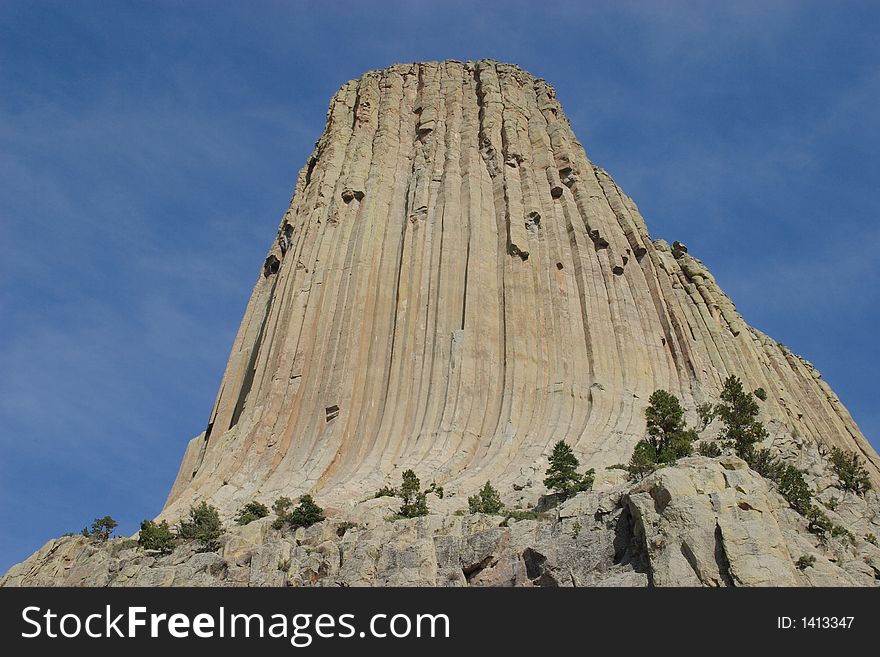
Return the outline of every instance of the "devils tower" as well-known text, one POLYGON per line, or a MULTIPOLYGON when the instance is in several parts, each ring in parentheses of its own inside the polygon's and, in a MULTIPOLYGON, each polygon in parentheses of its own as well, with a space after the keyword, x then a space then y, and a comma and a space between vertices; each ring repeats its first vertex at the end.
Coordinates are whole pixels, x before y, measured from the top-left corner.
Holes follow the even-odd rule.
POLYGON ((875 484, 880 482, 880 460, 838 398, 811 363, 747 324, 704 265, 681 242, 652 239, 635 203, 585 154, 551 86, 513 65, 486 60, 395 65, 344 84, 331 101, 325 129, 297 178, 294 193, 260 269, 205 430, 190 441, 160 519, 174 523, 203 500, 217 507, 228 531, 217 550, 205 554, 184 543, 169 556, 149 555, 123 543, 111 550, 77 536, 55 539, 0 580, 0 584, 273 585, 777 585, 875 585, 880 579, 880 506, 875 492, 848 495, 826 457, 836 447, 858 458, 875 484), (723 381, 732 374, 759 397, 766 447, 802 471, 826 524, 795 510, 774 484, 734 455, 695 455, 633 483, 620 469, 646 431, 645 411, 651 393, 662 388, 680 398, 690 425, 698 425, 697 406, 717 402, 723 381), (559 440, 570 444, 581 464, 596 469, 594 489, 566 501, 550 516, 541 513, 548 453, 559 440), (265 518, 240 528, 230 521, 243 504, 309 493, 327 509, 327 520, 286 535, 265 518), (394 516, 400 502, 373 493, 398 482, 406 469, 444 488, 445 499, 431 497, 431 516, 406 519, 394 516), (489 480, 519 515, 508 518, 467 511, 467 498, 489 480))
POLYGON ((364 496, 409 468, 460 493, 471 493, 488 478, 506 487, 543 469, 551 444, 566 439, 582 459, 597 468, 626 461, 645 429, 643 411, 651 391, 661 387, 679 396, 687 408, 715 399, 727 374, 740 375, 748 389, 764 388, 769 397, 763 410, 777 432, 791 433, 813 443, 856 451, 877 469, 877 457, 840 401, 810 363, 746 324, 706 268, 681 245, 652 239, 634 202, 589 158, 575 136, 552 87, 515 66, 488 61, 396 65, 345 84, 332 98, 323 135, 297 178, 294 194, 262 267, 235 342, 206 431, 190 443, 166 507, 172 515, 198 499, 209 498, 229 510, 254 496, 311 491, 334 501, 364 496))

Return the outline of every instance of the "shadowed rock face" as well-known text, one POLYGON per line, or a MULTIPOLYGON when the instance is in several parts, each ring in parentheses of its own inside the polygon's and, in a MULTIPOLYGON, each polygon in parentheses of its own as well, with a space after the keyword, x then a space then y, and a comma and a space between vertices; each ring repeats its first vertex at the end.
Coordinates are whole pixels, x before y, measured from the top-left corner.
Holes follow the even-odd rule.
POLYGON ((228 516, 245 501, 312 492, 323 502, 339 504, 365 498, 408 468, 459 496, 471 494, 489 478, 502 491, 540 481, 551 444, 564 438, 586 464, 598 468, 626 460, 645 429, 643 413, 650 392, 661 387, 679 396, 687 408, 716 399, 724 377, 736 373, 749 389, 764 388, 768 396, 761 409, 773 439, 841 447, 862 454, 876 479, 879 460, 840 401, 809 363, 746 324, 705 267, 681 245, 652 240, 635 205, 587 156, 573 133, 551 86, 514 66, 490 61, 397 65, 345 84, 332 99, 324 132, 297 179, 295 193, 263 264, 234 345, 206 431, 190 443, 162 516, 175 521, 192 502, 208 497, 228 516))

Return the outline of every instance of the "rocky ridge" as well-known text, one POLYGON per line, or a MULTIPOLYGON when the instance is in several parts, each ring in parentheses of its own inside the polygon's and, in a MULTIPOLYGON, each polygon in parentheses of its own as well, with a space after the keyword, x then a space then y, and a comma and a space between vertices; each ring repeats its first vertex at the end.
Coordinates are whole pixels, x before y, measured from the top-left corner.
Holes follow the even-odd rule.
MULTIPOLYGON (((809 450, 802 454, 811 487, 831 520, 848 528, 850 536, 820 537, 810 532, 805 518, 789 507, 772 485, 735 456, 685 458, 635 483, 626 480, 620 469, 599 472, 595 490, 579 494, 529 520, 467 513, 462 499, 430 497, 431 514, 420 518, 393 519, 401 500, 385 497, 366 500, 345 509, 329 509, 326 521, 292 531, 272 529, 272 517, 225 529, 218 551, 202 552, 193 542, 180 545, 168 556, 143 551, 124 538, 101 543, 79 536, 56 538, 0 579, 0 586, 639 586, 880 586, 880 507, 878 495, 871 491, 863 498, 839 489, 822 456, 809 450)), ((539 496, 537 508, 546 507, 553 497, 539 496)))

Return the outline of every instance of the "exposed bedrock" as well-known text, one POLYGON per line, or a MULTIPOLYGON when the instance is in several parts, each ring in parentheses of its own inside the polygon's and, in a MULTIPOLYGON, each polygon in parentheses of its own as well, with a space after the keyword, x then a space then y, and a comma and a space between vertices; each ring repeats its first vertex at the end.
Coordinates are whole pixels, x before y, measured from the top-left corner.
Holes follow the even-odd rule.
POLYGON ((732 455, 714 459, 696 456, 659 470, 638 483, 624 481, 620 470, 602 473, 596 490, 580 493, 548 512, 521 519, 466 513, 465 500, 429 495, 430 515, 408 519, 395 518, 401 499, 388 497, 365 500, 347 508, 327 509, 328 518, 307 528, 276 529, 270 516, 240 527, 229 522, 219 540, 217 551, 203 552, 196 541, 179 543, 169 555, 138 549, 134 541, 120 538, 104 542, 73 535, 55 539, 0 579, 1 586, 530 586, 551 587, 590 586, 877 586, 880 582, 880 551, 873 537, 880 533, 877 493, 870 491, 864 498, 839 490, 827 471, 807 477, 826 503, 832 496, 841 500, 829 518, 850 528, 851 536, 821 537, 809 531, 807 520, 789 507, 773 485, 732 455))

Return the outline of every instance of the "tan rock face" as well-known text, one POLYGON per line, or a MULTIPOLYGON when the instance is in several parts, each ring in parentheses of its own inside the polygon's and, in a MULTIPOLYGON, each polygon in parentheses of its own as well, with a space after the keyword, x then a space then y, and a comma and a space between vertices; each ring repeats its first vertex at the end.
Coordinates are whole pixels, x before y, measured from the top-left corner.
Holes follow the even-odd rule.
MULTIPOLYGON (((862 454, 876 477, 879 460, 837 397, 810 364, 746 324, 705 267, 681 245, 652 240, 635 204, 588 158, 571 129, 552 87, 514 66, 488 61, 397 65, 343 85, 331 101, 326 128, 296 183, 295 193, 259 275, 233 348, 206 431, 190 443, 162 516, 175 521, 194 500, 209 499, 228 515, 247 500, 313 492, 323 504, 349 504, 398 479, 406 467, 458 496, 471 494, 489 478, 501 491, 540 482, 552 443, 565 439, 585 464, 598 468, 626 460, 644 431, 643 409, 651 392, 662 387, 679 396, 687 408, 716 399, 722 380, 732 372, 769 395, 761 410, 778 435, 824 447, 836 445, 862 454)), ((699 496, 682 514, 716 514, 720 531, 736 543, 735 525, 750 521, 739 500, 699 496)), ((414 543, 412 558, 400 567, 430 579, 436 576, 414 543)), ((700 545, 716 540, 712 531, 695 528, 692 540, 700 545)), ((770 561, 750 565, 750 578, 765 570, 783 576, 770 561)))

